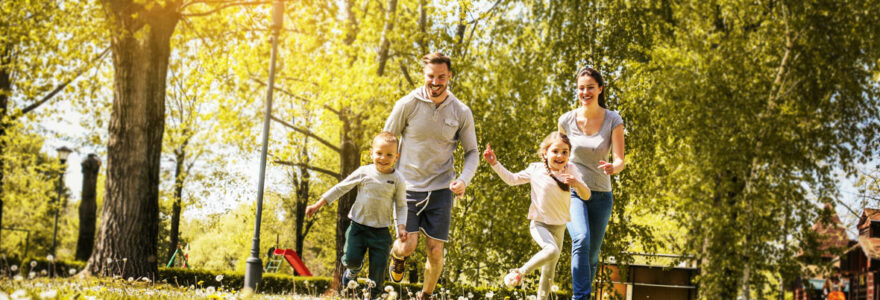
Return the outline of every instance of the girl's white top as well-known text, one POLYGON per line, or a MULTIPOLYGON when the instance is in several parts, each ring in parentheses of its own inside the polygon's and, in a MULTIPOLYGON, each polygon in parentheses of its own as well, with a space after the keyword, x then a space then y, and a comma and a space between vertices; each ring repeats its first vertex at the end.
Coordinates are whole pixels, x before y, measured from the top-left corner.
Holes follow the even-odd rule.
MULTIPOLYGON (((548 173, 545 165, 541 162, 532 163, 524 170, 517 173, 512 173, 505 168, 500 162, 491 167, 499 176, 503 181, 509 185, 517 185, 529 182, 531 185, 531 203, 528 215, 528 219, 548 224, 555 225, 565 224, 570 221, 570 212, 571 190, 562 190, 548 173)), ((582 176, 578 170, 570 161, 561 172, 554 174, 569 174, 582 183, 582 176)))

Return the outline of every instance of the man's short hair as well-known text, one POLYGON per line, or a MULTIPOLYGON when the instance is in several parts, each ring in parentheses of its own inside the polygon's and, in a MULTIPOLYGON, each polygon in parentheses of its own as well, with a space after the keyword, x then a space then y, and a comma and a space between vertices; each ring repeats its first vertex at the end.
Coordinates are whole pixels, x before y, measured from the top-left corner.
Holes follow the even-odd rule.
POLYGON ((423 65, 446 63, 447 67, 450 72, 452 71, 451 58, 450 58, 439 52, 435 52, 434 53, 426 54, 422 58, 423 65))
POLYGON ((376 142, 381 141, 391 144, 392 143, 396 145, 399 145, 399 141, 397 137, 393 134, 390 132, 386 131, 382 131, 373 138, 372 145, 374 146, 376 142))

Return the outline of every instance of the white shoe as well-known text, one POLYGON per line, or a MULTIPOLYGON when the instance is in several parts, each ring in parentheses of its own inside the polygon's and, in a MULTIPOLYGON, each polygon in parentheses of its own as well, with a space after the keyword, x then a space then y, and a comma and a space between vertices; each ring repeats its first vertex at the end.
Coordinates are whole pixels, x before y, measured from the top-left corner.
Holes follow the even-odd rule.
POLYGON ((503 280, 505 285, 510 288, 513 288, 521 284, 521 283, 523 279, 523 274, 517 269, 512 269, 504 278, 503 280))

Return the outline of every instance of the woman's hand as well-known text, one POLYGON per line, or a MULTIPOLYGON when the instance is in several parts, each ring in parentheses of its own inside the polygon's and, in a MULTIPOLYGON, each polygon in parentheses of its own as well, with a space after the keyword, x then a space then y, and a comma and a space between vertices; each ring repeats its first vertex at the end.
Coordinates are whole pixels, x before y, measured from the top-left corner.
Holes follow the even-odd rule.
POLYGON ((611 175, 615 174, 615 167, 613 163, 609 163, 603 160, 601 161, 600 162, 600 166, 599 164, 598 169, 603 171, 603 173, 607 175, 611 175))

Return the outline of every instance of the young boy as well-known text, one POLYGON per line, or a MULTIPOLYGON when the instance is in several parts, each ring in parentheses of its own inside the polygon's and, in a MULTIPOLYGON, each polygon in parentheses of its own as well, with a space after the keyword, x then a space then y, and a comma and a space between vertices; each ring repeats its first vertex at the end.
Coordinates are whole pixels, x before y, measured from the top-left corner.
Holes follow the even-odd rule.
POLYGON ((369 248, 370 262, 369 278, 376 283, 371 291, 371 295, 380 295, 384 280, 392 239, 387 226, 397 225, 397 238, 403 240, 407 238, 405 227, 407 216, 407 205, 405 199, 405 190, 406 184, 401 174, 394 169, 394 165, 398 158, 398 139, 389 132, 382 132, 373 139, 371 149, 372 164, 360 167, 339 183, 326 192, 318 202, 306 208, 306 214, 311 218, 323 205, 330 204, 357 185, 360 190, 348 216, 352 221, 346 232, 346 242, 344 248, 343 264, 348 268, 340 280, 344 289, 350 280, 355 280, 363 265, 364 256, 369 248))

